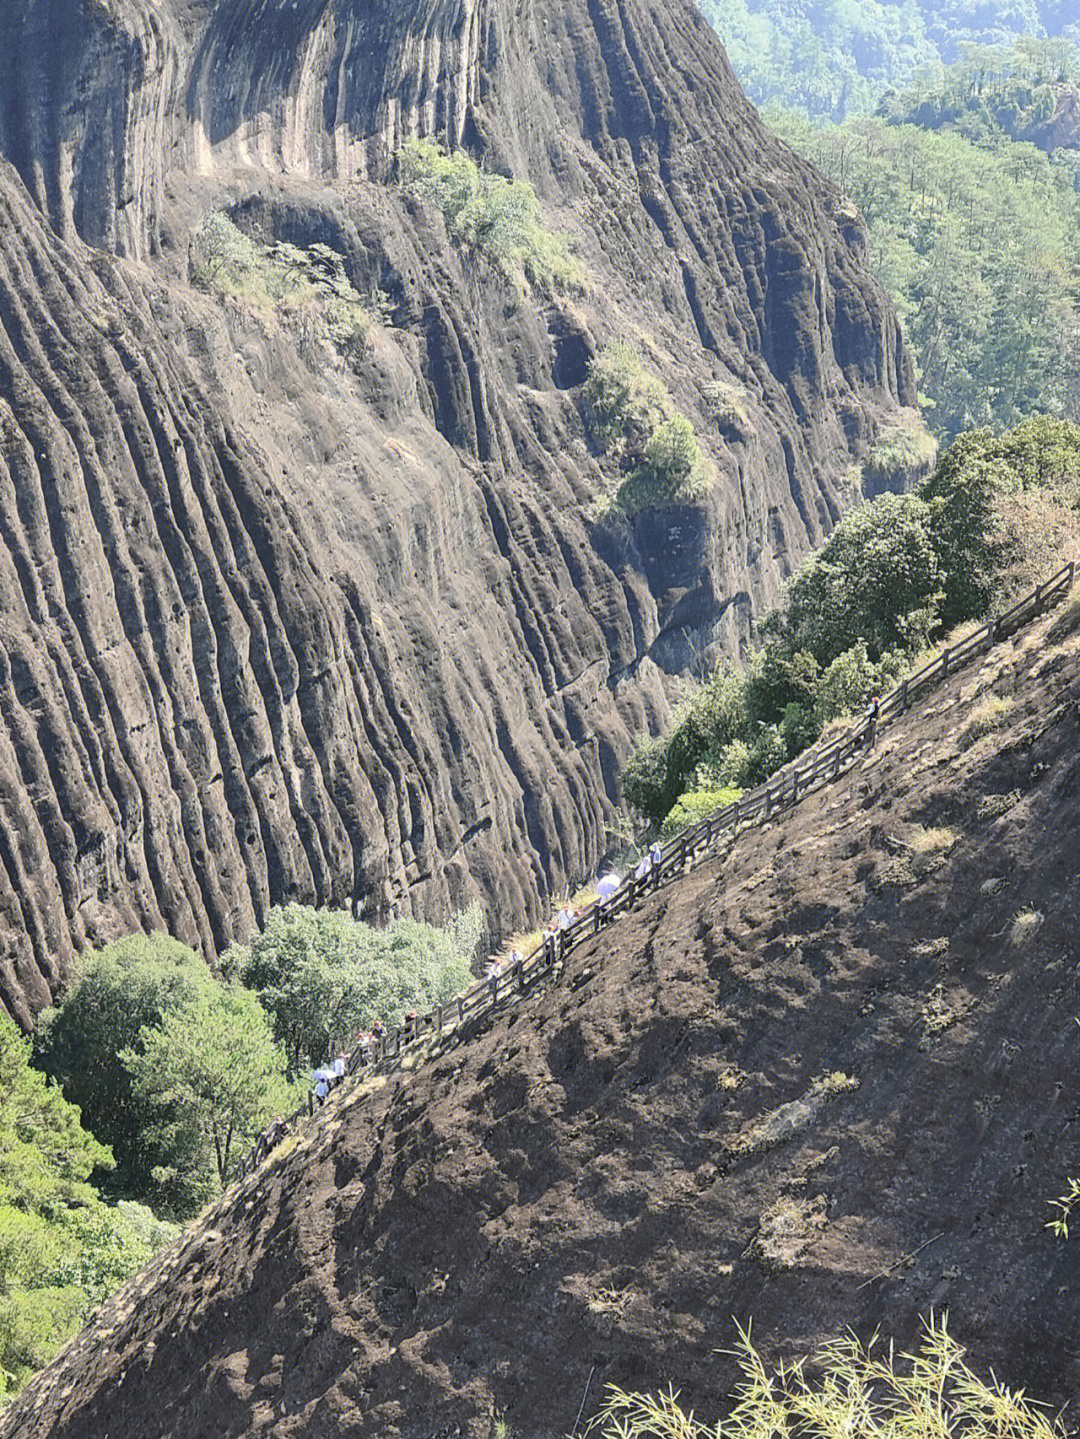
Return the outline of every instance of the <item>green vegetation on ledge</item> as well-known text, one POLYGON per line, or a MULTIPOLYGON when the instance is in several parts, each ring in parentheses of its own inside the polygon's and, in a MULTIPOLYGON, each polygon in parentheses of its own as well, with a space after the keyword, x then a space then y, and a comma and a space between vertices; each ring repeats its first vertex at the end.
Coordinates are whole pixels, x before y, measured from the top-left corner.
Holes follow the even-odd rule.
POLYGON ((452 239, 474 252, 485 255, 514 280, 523 275, 533 285, 546 290, 579 290, 583 284, 581 267, 570 251, 568 238, 545 227, 534 189, 529 183, 482 171, 464 150, 449 152, 432 141, 412 138, 396 153, 402 189, 440 210, 452 239))
POLYGON ((192 237, 189 256, 189 275, 194 284, 220 296, 231 296, 273 313, 297 335, 299 351, 306 361, 316 360, 319 343, 329 343, 355 365, 364 353, 373 324, 386 308, 385 296, 375 295, 365 302, 346 275, 344 257, 323 243, 305 249, 285 242, 265 245, 248 236, 222 211, 210 212, 192 237))
POLYGON ((594 358, 582 393, 590 425, 599 447, 615 462, 622 478, 614 499, 627 514, 655 505, 696 500, 708 492, 712 475, 690 420, 677 410, 665 386, 646 366, 640 351, 625 342, 615 341, 606 345, 594 358))

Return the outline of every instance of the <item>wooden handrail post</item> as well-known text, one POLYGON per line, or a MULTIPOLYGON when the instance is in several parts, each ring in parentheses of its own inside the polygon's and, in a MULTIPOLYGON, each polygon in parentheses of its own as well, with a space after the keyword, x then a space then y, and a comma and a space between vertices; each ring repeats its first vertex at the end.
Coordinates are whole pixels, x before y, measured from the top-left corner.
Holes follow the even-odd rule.
POLYGON ((902 683, 901 687, 900 704, 901 712, 905 712, 908 707, 909 700, 908 695, 908 681, 906 677, 902 683))
POLYGON ((942 652, 941 656, 942 674, 942 678, 947 677, 949 672, 950 654, 950 650, 947 646, 942 652))

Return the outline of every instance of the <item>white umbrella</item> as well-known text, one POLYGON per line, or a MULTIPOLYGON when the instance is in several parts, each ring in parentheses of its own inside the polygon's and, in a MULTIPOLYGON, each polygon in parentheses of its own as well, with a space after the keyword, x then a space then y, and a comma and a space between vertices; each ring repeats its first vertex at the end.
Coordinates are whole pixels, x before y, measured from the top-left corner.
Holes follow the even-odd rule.
POLYGON ((314 1071, 312 1077, 316 1082, 322 1080, 328 1081, 338 1077, 332 1068, 321 1068, 314 1071))
POLYGON ((614 873, 609 873, 600 878, 597 884, 597 893, 602 900, 608 900, 616 893, 622 882, 620 877, 614 873))

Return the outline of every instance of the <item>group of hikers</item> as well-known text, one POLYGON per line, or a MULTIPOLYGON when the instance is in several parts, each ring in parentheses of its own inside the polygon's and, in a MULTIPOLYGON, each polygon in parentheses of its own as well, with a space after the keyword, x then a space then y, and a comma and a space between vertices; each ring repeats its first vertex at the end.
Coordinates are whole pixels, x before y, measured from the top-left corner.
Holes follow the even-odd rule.
MULTIPOLYGON (((541 943, 550 964, 561 959, 567 932, 577 923, 583 912, 566 900, 541 933, 541 943)), ((493 1002, 498 996, 502 976, 520 973, 524 958, 519 948, 513 948, 508 957, 496 956, 489 961, 485 974, 493 1002)), ((597 901, 597 914, 600 921, 610 914, 615 896, 629 880, 614 869, 608 869, 599 878, 596 885, 597 901)), ((655 841, 642 855, 631 877, 638 887, 656 871, 657 875, 664 856, 659 841, 655 841)))
MULTIPOLYGON (((613 868, 605 871, 596 882, 596 915, 598 926, 612 912, 615 896, 631 881, 637 890, 652 877, 659 878, 664 853, 657 839, 641 856, 631 875, 622 876, 613 868)), ((566 900, 542 932, 541 942, 549 964, 554 965, 562 958, 566 936, 584 913, 566 900)), ((308 1112, 323 1105, 332 1090, 348 1073, 348 1057, 343 1048, 329 1066, 314 1071, 308 1112)), ((494 956, 487 965, 484 976, 489 988, 492 1002, 497 1001, 503 976, 521 975, 524 958, 520 949, 514 947, 507 956, 494 956)), ((372 1064, 388 1029, 381 1020, 376 1020, 369 1031, 361 1031, 356 1038, 356 1051, 360 1068, 372 1064)), ((873 749, 876 743, 881 701, 875 694, 864 712, 864 725, 855 740, 873 749)), ((284 1119, 277 1115, 256 1144, 256 1156, 265 1155, 284 1137, 288 1127, 284 1119)), ((404 1038, 408 1041, 416 1037, 419 1030, 419 1015, 411 1009, 404 1017, 404 1038)))

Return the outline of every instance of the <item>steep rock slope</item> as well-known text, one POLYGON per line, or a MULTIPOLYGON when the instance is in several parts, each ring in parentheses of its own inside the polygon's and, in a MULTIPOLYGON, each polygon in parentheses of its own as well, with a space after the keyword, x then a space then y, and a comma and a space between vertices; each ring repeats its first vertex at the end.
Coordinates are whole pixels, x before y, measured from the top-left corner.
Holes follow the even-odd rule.
POLYGON ((535 914, 544 895, 596 862, 605 815, 631 732, 663 721, 671 676, 709 647, 737 647, 752 612, 852 499, 852 465, 914 384, 893 311, 867 274, 864 236, 826 185, 764 130, 736 86, 718 44, 689 4, 419 4, 391 13, 346 0, 7 0, 0 77, 0 505, 3 516, 0 876, 0 997, 24 1019, 53 993, 73 950, 134 925, 161 925, 213 952, 288 897, 434 915, 478 893, 503 927, 535 914), (391 183, 394 149, 411 133, 441 133, 536 184, 550 220, 572 232, 588 285, 581 297, 532 296, 449 242, 440 220, 405 201, 391 183), (338 248, 359 291, 385 290, 392 309, 357 372, 328 352, 308 353, 271 313, 197 294, 186 281, 191 228, 216 205, 262 236, 338 248), (637 341, 703 435, 718 481, 702 504, 592 520, 604 479, 580 416, 587 357, 613 335, 637 341), (707 382, 735 387, 740 420, 717 419, 707 382))
POLYGON ((204 1435, 489 1435, 498 1412, 523 1439, 569 1433, 591 1373, 591 1409, 605 1383, 680 1386, 685 1404, 707 1413, 732 1376, 723 1350, 738 1318, 771 1357, 794 1357, 850 1324, 866 1337, 878 1325, 902 1344, 914 1339, 919 1315, 944 1308, 978 1364, 1075 1414, 1080 1382, 1080 1249, 1045 1232, 1048 1204, 1078 1160, 1077 1112, 1080 634, 1056 647, 1043 626, 931 695, 925 712, 902 720, 861 767, 664 892, 570 957, 564 982, 495 1018, 422 1068, 345 1097, 308 1139, 288 1142, 114 1300, 0 1420, 0 1435, 32 1439, 198 1439, 204 1435), (990 693, 1014 698, 998 730, 978 736, 967 725, 975 700, 990 693), (1042 916, 1015 939, 1014 916, 1029 909, 1042 916))

